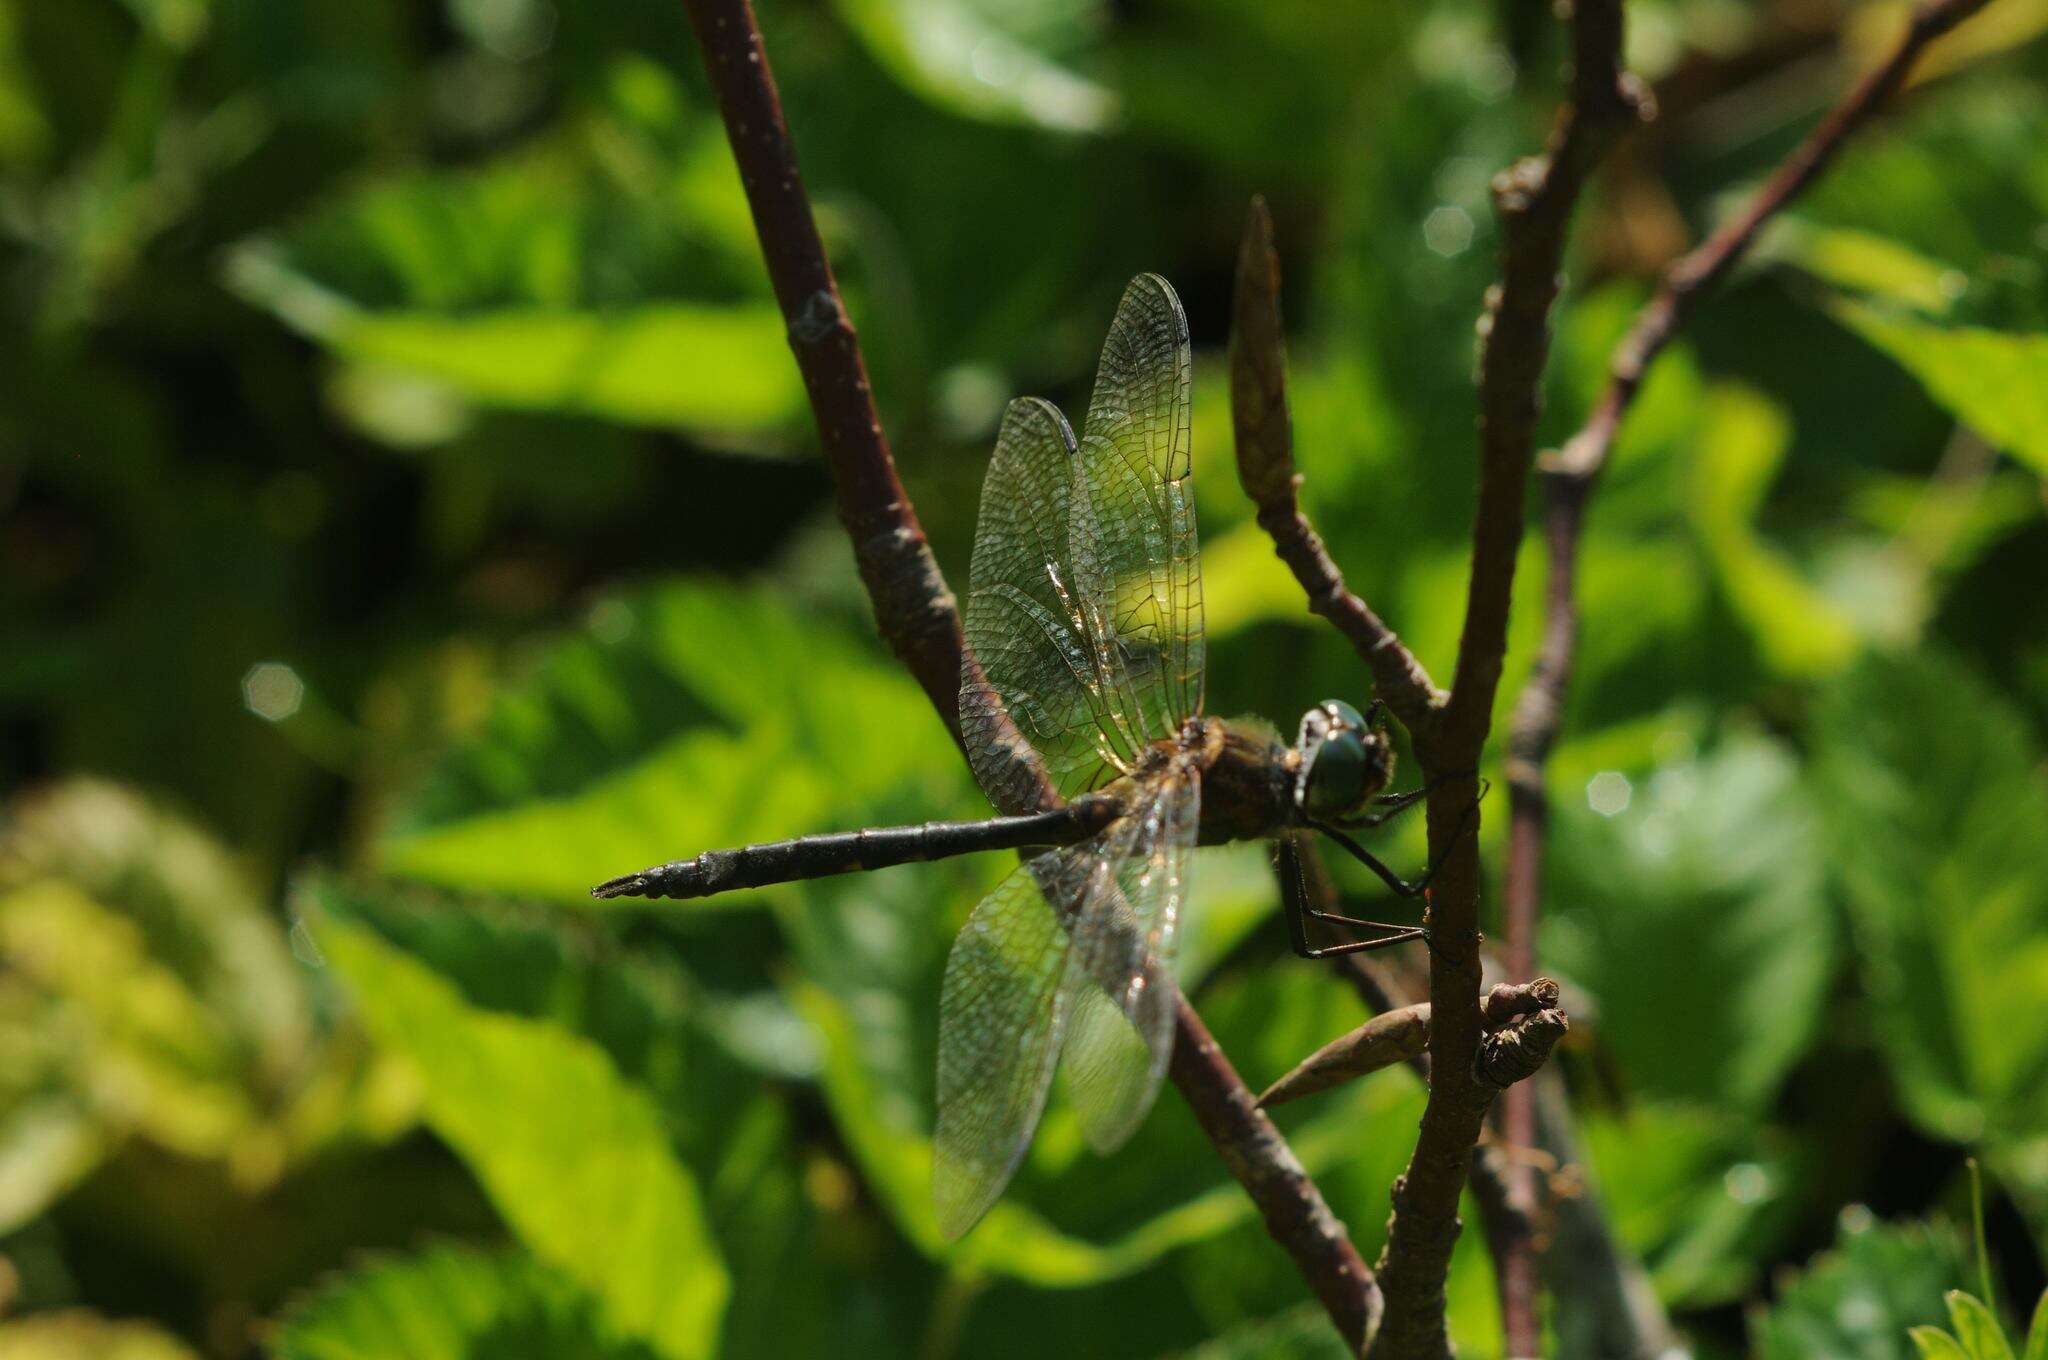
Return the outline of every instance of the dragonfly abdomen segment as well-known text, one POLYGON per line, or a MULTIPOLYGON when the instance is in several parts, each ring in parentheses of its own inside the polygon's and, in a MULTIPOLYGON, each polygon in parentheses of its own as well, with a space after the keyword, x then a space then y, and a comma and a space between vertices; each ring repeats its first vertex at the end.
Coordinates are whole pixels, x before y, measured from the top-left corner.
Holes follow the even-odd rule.
POLYGON ((941 822, 802 837, 706 852, 610 880, 591 890, 601 900, 628 897, 683 899, 984 851, 1073 844, 1101 832, 1122 813, 1121 799, 1107 793, 1082 795, 1054 812, 970 822, 941 822))

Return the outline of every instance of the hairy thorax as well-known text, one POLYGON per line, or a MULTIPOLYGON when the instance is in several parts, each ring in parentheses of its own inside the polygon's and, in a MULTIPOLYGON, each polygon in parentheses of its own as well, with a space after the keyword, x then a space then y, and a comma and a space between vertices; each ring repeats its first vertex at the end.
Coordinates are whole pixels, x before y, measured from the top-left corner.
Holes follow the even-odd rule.
POLYGON ((1211 844, 1271 836, 1288 825, 1292 818, 1291 792, 1298 757, 1269 726, 1255 720, 1228 722, 1217 718, 1190 719, 1176 739, 1155 744, 1147 757, 1163 762, 1177 759, 1193 763, 1201 772, 1201 810, 1199 844, 1211 844))

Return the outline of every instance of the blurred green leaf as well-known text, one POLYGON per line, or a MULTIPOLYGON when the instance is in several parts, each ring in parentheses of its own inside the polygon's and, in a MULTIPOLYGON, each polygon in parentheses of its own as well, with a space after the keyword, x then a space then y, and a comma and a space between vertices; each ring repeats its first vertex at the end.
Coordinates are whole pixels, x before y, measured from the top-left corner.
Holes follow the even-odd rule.
POLYGON ((905 87, 955 115, 997 121, 1013 121, 1064 132, 1101 132, 1117 115, 1115 93, 1071 71, 1048 55, 1047 44, 1073 49, 1086 37, 1096 17, 1086 0, 1033 0, 1029 3, 993 4, 983 0, 834 0, 837 11, 874 56, 905 87))
POLYGON ((447 755, 380 845, 382 864, 392 872, 460 887, 535 894, 587 905, 589 885, 611 875, 704 849, 851 825, 883 792, 916 784, 924 794, 914 820, 932 819, 962 806, 967 779, 957 755, 912 682, 831 618, 798 610, 768 591, 680 583, 598 604, 587 630, 545 650, 528 680, 499 697, 479 737, 447 755))
POLYGON ((0 164, 12 168, 24 167, 42 151, 49 136, 49 129, 21 58, 18 31, 12 8, 0 9, 0 164))
POLYGON ((534 1254, 583 1286, 597 1299, 610 1335, 643 1339, 670 1360, 712 1355, 730 1285, 716 1245, 707 1234, 695 1185, 671 1152, 654 1105, 645 1092, 625 1081, 599 1048, 557 1026, 471 1008, 450 983, 362 928, 330 920, 317 929, 319 945, 346 981, 373 1037, 417 1062, 425 1080, 425 1119, 466 1160, 510 1226, 534 1254))
POLYGON ((2025 720, 1969 670, 1939 653, 1923 650, 1869 658, 1823 693, 1816 717, 1815 788, 1856 933, 1875 1026, 1911 1117, 1934 1135, 1967 1142, 2039 1132, 2048 1121, 2048 844, 2036 832, 2048 822, 2048 792, 2040 786, 2038 746, 2025 720))
POLYGON ((308 1006, 280 932, 219 845, 117 785, 78 780, 19 798, 0 833, 0 1053, 0 1229, 29 1220, 132 1135, 187 1158, 220 1160, 246 1190, 267 1188, 302 1147, 336 1130, 293 1106, 321 1074, 308 1006))
POLYGON ((1348 1348, 1332 1326, 1327 1312, 1318 1304, 1304 1304, 1278 1316, 1235 1327, 1198 1347, 1173 1353, 1172 1360, 1349 1360, 1348 1348))
POLYGON ((1831 310, 1851 329, 1896 361, 1924 386, 1929 396, 1961 421, 2041 475, 2048 476, 2048 336, 1999 332, 1973 327, 1949 327, 1887 315, 1862 304, 1840 300, 1831 310))
POLYGON ((664 425, 725 434, 766 431, 789 423, 803 408, 802 382, 789 356, 783 320, 773 304, 706 305, 658 302, 606 311, 519 309, 476 310, 458 314, 364 310, 292 270, 271 252, 248 248, 234 255, 229 276, 243 294, 347 359, 427 379, 479 405, 593 416, 628 424, 664 425))
POLYGON ((2022 1360, 2048 1360, 2048 1289, 2044 1291, 2036 1306, 2028 1332, 2022 1360))
POLYGON ((1858 644, 1855 630, 1843 611, 1809 584, 1785 556, 1756 533, 1754 522, 1789 447, 1790 429, 1782 413, 1761 395, 1725 385, 1709 393, 1692 469, 1692 489, 1686 507, 1718 571, 1732 607, 1751 628, 1766 659, 1780 673, 1803 677, 1832 673, 1853 658, 1858 644))
POLYGON ((485 1360, 489 1357, 545 1357, 549 1360, 654 1360, 661 1354, 638 1341, 606 1337, 592 1297, 526 1254, 443 1244, 410 1255, 363 1262, 295 1303, 280 1323, 270 1350, 280 1360, 485 1360))
POLYGON ((1965 276, 1952 266, 1929 258, 1892 239, 1855 228, 1819 225, 1782 217, 1771 229, 1759 253, 1789 260, 1833 286, 1937 315, 1947 311, 1966 285, 1965 276))
POLYGON ((1910 1360, 1908 1329, 1943 1319, 1943 1293, 1962 1277, 1962 1248, 1952 1229, 1941 1223, 1873 1225, 1867 1210, 1853 1209, 1844 1216, 1834 1249, 1816 1258, 1806 1270, 1781 1289, 1773 1305, 1751 1316, 1751 1344, 1758 1360, 1910 1360))
POLYGON ((1593 1026, 1641 1091, 1760 1113, 1815 1032, 1837 957, 1836 935, 1823 894, 1821 847, 1814 810, 1792 760, 1779 743, 1757 736, 1730 737, 1705 757, 1676 759, 1650 771, 1602 773, 1590 795, 1613 815, 1594 813, 1582 796, 1558 800, 1555 907, 1547 914, 1542 956, 1591 992, 1600 1007, 1593 1026))
POLYGON ((1671 1304, 1702 1305, 1738 1298, 1755 1284, 1756 1266, 1790 1226, 1803 1168, 1773 1130, 1758 1131, 1749 1118, 1696 1103, 1635 1099, 1622 1111, 1581 1110, 1580 1123, 1591 1163, 1598 1168, 1607 1212, 1617 1234, 1648 1265, 1659 1296, 1671 1304))
POLYGON ((110 1320, 82 1309, 37 1314, 0 1323, 0 1353, 12 1360, 196 1360, 195 1352, 170 1334, 147 1322, 110 1320))

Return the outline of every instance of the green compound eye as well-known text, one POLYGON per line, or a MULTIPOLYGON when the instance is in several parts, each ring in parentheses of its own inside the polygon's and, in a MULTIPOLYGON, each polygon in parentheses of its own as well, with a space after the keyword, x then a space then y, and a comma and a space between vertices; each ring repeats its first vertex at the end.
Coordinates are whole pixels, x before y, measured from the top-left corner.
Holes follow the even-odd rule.
POLYGON ((1341 700, 1327 700, 1322 706, 1336 720, 1337 724, 1352 731, 1361 732, 1366 729, 1367 723, 1358 709, 1341 700))
MULTIPOLYGON (((1327 739, 1316 748, 1307 771, 1304 800, 1307 811, 1314 816, 1335 816, 1347 812, 1363 800, 1368 791, 1369 763, 1366 748, 1357 731, 1343 731, 1327 739)), ((1348 719, 1362 727, 1362 721, 1354 710, 1349 710, 1348 719)))

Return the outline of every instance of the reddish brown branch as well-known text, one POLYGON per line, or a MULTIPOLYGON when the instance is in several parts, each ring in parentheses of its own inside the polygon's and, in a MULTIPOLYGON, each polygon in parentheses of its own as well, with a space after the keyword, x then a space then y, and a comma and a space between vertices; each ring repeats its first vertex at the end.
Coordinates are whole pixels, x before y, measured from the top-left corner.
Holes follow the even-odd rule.
POLYGON ((1287 1249, 1353 1353, 1360 1353, 1377 1330, 1383 1307, 1382 1293, 1343 1225, 1330 1211, 1313 1181, 1184 998, 1169 1073, 1231 1172, 1259 1207, 1269 1233, 1287 1249))
MULTIPOLYGON (((1940 0, 1918 10, 1890 56, 1856 85, 1777 168, 1739 212, 1667 269, 1656 291, 1613 354, 1608 385, 1585 423, 1543 469, 1547 492, 1544 531, 1548 567, 1542 640, 1533 673, 1517 700, 1509 742, 1510 833, 1504 904, 1508 973, 1515 978, 1531 978, 1538 969, 1534 943, 1540 913, 1542 861, 1549 810, 1543 775, 1560 726, 1578 635, 1575 581, 1587 500, 1651 363, 1689 317, 1700 299, 1740 261, 1767 222, 1812 183, 1847 141, 1899 89, 1924 47, 1983 7, 1987 0, 1940 0)), ((1537 1262, 1527 1240, 1515 1246, 1501 1272, 1510 1356, 1535 1353, 1537 1262)), ((1509 1091, 1502 1108, 1502 1134, 1511 1148, 1536 1146, 1540 1133, 1535 1091, 1526 1083, 1509 1091)), ((1525 1208, 1532 1206, 1535 1180, 1525 1167, 1516 1176, 1515 1198, 1525 1208)))
MULTIPOLYGON (((748 0, 684 0, 710 76, 834 480, 837 506, 882 633, 958 740, 957 700, 964 663, 970 663, 956 603, 931 554, 911 502, 898 479, 871 395, 857 337, 841 302, 804 189, 757 23, 748 0)), ((1185 999, 1179 1001, 1171 1076, 1223 1160, 1258 1206, 1270 1232, 1290 1256, 1353 1349, 1362 1348, 1376 1325, 1382 1301, 1373 1276, 1315 1186, 1185 999)))
POLYGON ((1699 297, 1723 278, 1747 251, 1766 222, 1806 189, 1829 164, 1845 142, 1868 122, 1901 85, 1926 46, 1984 7, 1988 0, 1937 0, 1918 9, 1889 57, 1864 77, 1778 167, 1738 213, 1666 270, 1659 288, 1614 354, 1609 385, 1590 418, 1545 469, 1561 476, 1591 479, 1601 469, 1650 363, 1689 316, 1699 297))
POLYGON ((1237 265, 1229 355, 1235 447, 1241 484, 1257 509, 1257 519, 1307 595, 1311 611, 1328 619, 1350 642, 1372 670, 1376 692, 1419 740, 1424 738, 1440 696, 1422 664, 1366 603, 1351 591, 1299 504, 1300 477, 1293 462, 1291 421, 1286 393, 1285 344, 1279 308, 1280 277, 1270 215, 1262 198, 1254 198, 1237 265))
POLYGON ((1431 893, 1431 1088, 1411 1162, 1393 1188, 1388 1243, 1378 1269, 1389 1304, 1375 1355, 1395 1360, 1436 1360, 1449 1354, 1444 1287, 1459 1226, 1458 1203, 1496 1086, 1473 1075, 1484 1032, 1480 1006, 1479 864, 1474 829, 1475 771, 1489 732, 1501 670, 1542 376, 1549 356, 1549 319, 1572 210, 1593 167, 1613 138, 1643 115, 1645 98, 1621 70, 1621 0, 1580 0, 1572 22, 1572 89, 1543 156, 1523 161, 1496 178, 1493 197, 1501 229, 1501 280, 1488 297, 1479 364, 1480 478, 1472 537, 1473 559, 1456 671, 1434 741, 1420 747, 1426 772, 1453 776, 1436 782, 1428 803, 1430 844, 1441 865, 1431 893))

